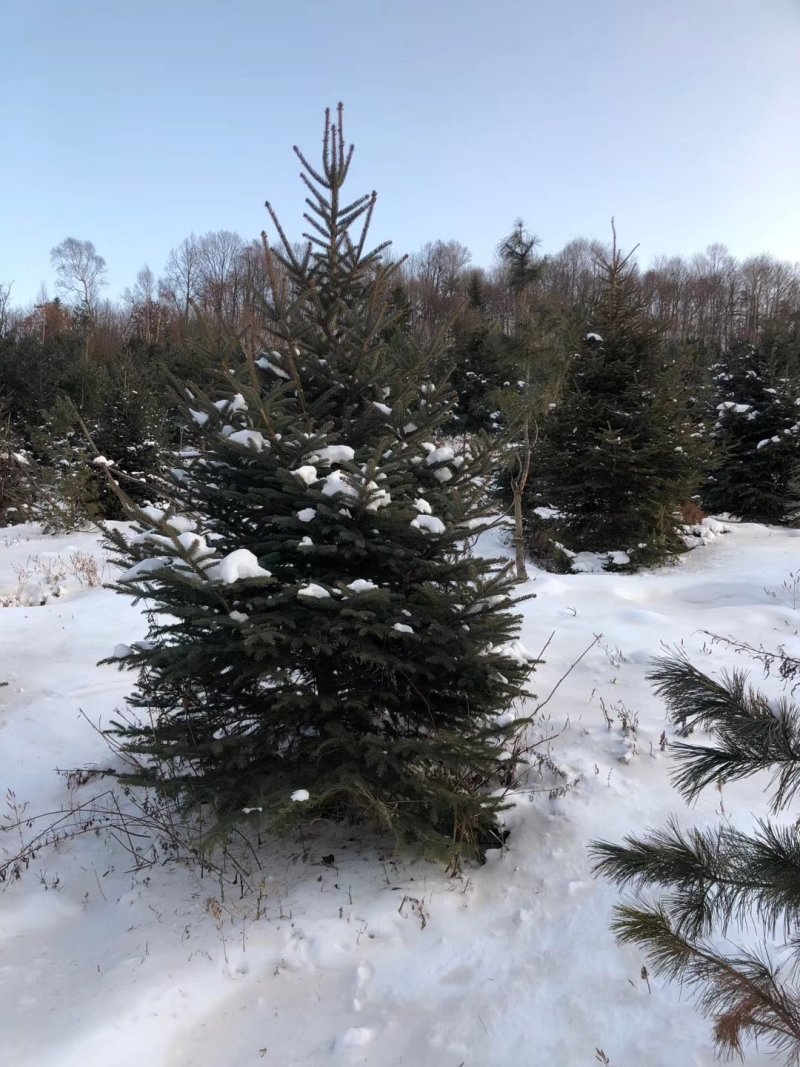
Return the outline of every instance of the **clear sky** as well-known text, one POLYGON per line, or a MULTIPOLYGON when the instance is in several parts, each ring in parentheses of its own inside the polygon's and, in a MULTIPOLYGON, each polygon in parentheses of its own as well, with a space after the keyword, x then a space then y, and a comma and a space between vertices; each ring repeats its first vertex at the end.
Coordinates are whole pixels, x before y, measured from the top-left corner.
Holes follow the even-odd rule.
POLYGON ((351 191, 379 190, 375 238, 393 238, 397 251, 412 251, 431 239, 457 239, 471 249, 475 264, 491 264, 495 247, 519 215, 553 252, 574 236, 608 238, 613 214, 623 245, 641 244, 640 257, 699 251, 713 241, 725 242, 738 257, 766 250, 784 259, 800 260, 800 0, 204 0, 4 0, 0 57, 0 282, 14 282, 15 303, 31 301, 43 281, 52 287, 49 250, 66 236, 92 240, 110 267, 108 295, 116 297, 146 262, 159 274, 170 249, 190 233, 226 228, 254 238, 265 224, 264 198, 274 201, 291 235, 298 234, 302 198, 293 142, 317 156, 323 108, 344 100, 348 135, 357 144, 351 191))

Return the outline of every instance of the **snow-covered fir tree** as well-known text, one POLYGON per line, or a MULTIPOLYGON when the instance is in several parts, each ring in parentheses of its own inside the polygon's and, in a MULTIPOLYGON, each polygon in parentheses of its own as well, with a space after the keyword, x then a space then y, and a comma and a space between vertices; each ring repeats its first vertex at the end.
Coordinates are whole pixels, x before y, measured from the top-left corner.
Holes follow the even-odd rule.
POLYGON ((531 665, 518 642, 518 619, 510 609, 513 577, 504 566, 468 551, 470 536, 487 521, 485 484, 492 461, 488 441, 479 437, 457 452, 439 433, 452 416, 452 395, 427 374, 435 353, 388 340, 387 307, 395 273, 384 261, 385 245, 367 252, 366 239, 376 194, 347 202, 341 197, 352 154, 344 142, 341 107, 335 120, 326 117, 321 168, 312 166, 298 150, 309 200, 307 245, 298 253, 268 205, 282 242, 280 252, 264 241, 272 296, 265 306, 267 343, 215 399, 191 387, 191 415, 202 430, 205 449, 181 461, 169 501, 135 511, 137 534, 111 536, 127 569, 119 579, 120 592, 146 598, 152 609, 149 639, 124 653, 122 663, 140 672, 132 703, 142 725, 119 724, 122 743, 149 766, 142 780, 175 790, 188 804, 212 804, 221 831, 254 810, 287 821, 327 817, 369 821, 450 861, 482 852, 503 802, 497 787, 511 772, 507 747, 531 665))
POLYGON ((729 512, 744 520, 768 523, 789 522, 796 510, 796 494, 793 480, 800 463, 800 391, 798 384, 777 369, 767 347, 761 344, 740 343, 729 350, 715 369, 715 380, 718 387, 714 413, 716 418, 712 434, 716 464, 703 492, 703 505, 711 512, 729 512))
POLYGON ((589 331, 567 367, 562 395, 544 426, 543 442, 538 453, 537 487, 541 502, 558 510, 557 535, 569 551, 609 552, 609 566, 629 569, 658 562, 685 548, 681 535, 680 506, 688 501, 697 478, 696 442, 682 397, 673 395, 675 377, 665 375, 659 326, 649 318, 636 279, 635 263, 616 248, 616 241, 610 259, 602 261, 601 293, 589 331))

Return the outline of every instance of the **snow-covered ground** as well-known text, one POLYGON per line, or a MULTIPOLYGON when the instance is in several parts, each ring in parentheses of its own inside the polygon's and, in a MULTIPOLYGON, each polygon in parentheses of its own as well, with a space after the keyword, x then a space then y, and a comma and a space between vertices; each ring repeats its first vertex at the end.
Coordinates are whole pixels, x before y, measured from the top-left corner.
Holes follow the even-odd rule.
MULTIPOLYGON (((616 891, 591 877, 587 843, 662 824, 670 812, 697 824, 725 816, 744 825, 765 806, 758 782, 710 793, 690 812, 668 785, 669 753, 659 750, 665 714, 644 680, 648 662, 666 644, 681 643, 697 663, 712 671, 739 662, 724 646, 712 645, 703 630, 800 651, 800 610, 783 584, 798 568, 799 532, 732 523, 732 529, 667 568, 635 577, 592 573, 563 576, 534 572, 528 588, 538 596, 524 605, 524 643, 536 653, 554 633, 534 685, 541 700, 598 634, 602 635, 546 705, 552 759, 564 772, 567 790, 552 794, 545 778, 516 797, 507 849, 457 879, 342 832, 319 828, 302 840, 264 845, 258 891, 243 898, 217 880, 172 862, 136 872, 125 846, 93 833, 38 854, 27 871, 0 893, 0 1062, 21 1067, 142 1067, 368 1064, 374 1067, 566 1067, 596 1063, 599 1047, 613 1067, 684 1067, 715 1062, 706 1024, 675 987, 644 981, 639 951, 617 948, 607 927, 616 891), (638 725, 636 742, 621 729, 624 717, 638 725)), ((0 786, 32 816, 69 803, 68 784, 55 770, 107 764, 112 760, 93 724, 106 724, 122 702, 131 679, 97 661, 145 633, 138 607, 91 583, 90 555, 103 570, 102 552, 92 534, 44 538, 33 526, 0 531, 0 786)), ((79 800, 104 787, 95 780, 73 792, 79 800)), ((0 834, 0 849, 12 852, 18 840, 0 834)), ((767 1063, 763 1051, 749 1062, 767 1063)))

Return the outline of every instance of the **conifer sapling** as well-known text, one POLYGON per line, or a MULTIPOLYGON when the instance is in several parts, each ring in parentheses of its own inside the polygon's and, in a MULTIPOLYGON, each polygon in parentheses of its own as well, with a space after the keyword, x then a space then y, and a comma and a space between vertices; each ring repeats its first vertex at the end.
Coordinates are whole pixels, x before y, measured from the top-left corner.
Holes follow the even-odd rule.
POLYGON ((313 167, 297 148, 308 198, 306 245, 298 252, 267 205, 280 238, 280 250, 263 240, 271 293, 263 305, 265 351, 251 353, 217 398, 189 385, 191 415, 203 434, 204 450, 180 457, 167 501, 133 510, 136 532, 110 534, 125 568, 116 587, 123 593, 148 599, 149 639, 126 652, 121 663, 140 672, 131 704, 140 722, 115 725, 123 744, 148 767, 139 780, 173 791, 188 805, 211 805, 220 832, 246 819, 245 809, 290 822, 321 817, 370 821, 452 862, 480 852, 504 803, 497 784, 509 772, 507 747, 531 665, 518 643, 519 620, 510 610, 513 579, 506 566, 468 551, 469 539, 488 522, 486 483, 492 459, 488 440, 479 436, 457 449, 440 432, 452 415, 452 395, 428 375, 436 351, 386 337, 394 268, 384 262, 385 245, 369 252, 366 242, 376 194, 348 201, 342 195, 353 151, 344 141, 341 105, 334 121, 326 114, 321 167, 313 167))

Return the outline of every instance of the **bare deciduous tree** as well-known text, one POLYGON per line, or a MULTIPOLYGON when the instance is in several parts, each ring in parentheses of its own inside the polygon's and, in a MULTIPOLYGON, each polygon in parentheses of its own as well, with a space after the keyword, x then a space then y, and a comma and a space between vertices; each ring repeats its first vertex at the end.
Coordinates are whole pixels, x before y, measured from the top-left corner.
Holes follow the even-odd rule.
POLYGON ((163 308, 158 299, 158 287, 154 274, 146 264, 138 273, 134 289, 126 288, 123 299, 129 310, 128 330, 131 334, 141 337, 147 344, 158 343, 165 317, 163 308))
POLYGON ((161 282, 161 298, 174 306, 184 324, 188 321, 193 303, 199 295, 201 282, 201 257, 199 243, 197 238, 193 232, 189 237, 185 238, 177 248, 171 250, 168 257, 163 278, 161 282))
POLYGON ((4 284, 0 282, 0 337, 3 337, 7 331, 10 317, 10 295, 13 283, 4 284))
POLYGON ((200 272, 204 305, 212 312, 218 322, 226 321, 230 324, 235 322, 240 298, 241 270, 244 242, 237 233, 221 230, 207 233, 199 240, 200 272))
POLYGON ((90 313, 95 309, 101 288, 105 285, 106 262, 97 252, 92 241, 82 241, 69 236, 51 250, 51 260, 57 275, 56 288, 66 297, 77 298, 78 302, 90 313))
POLYGON ((465 246, 456 241, 438 241, 428 243, 408 260, 405 271, 408 286, 420 320, 427 325, 432 333, 451 321, 465 299, 465 270, 471 259, 471 254, 465 246))

